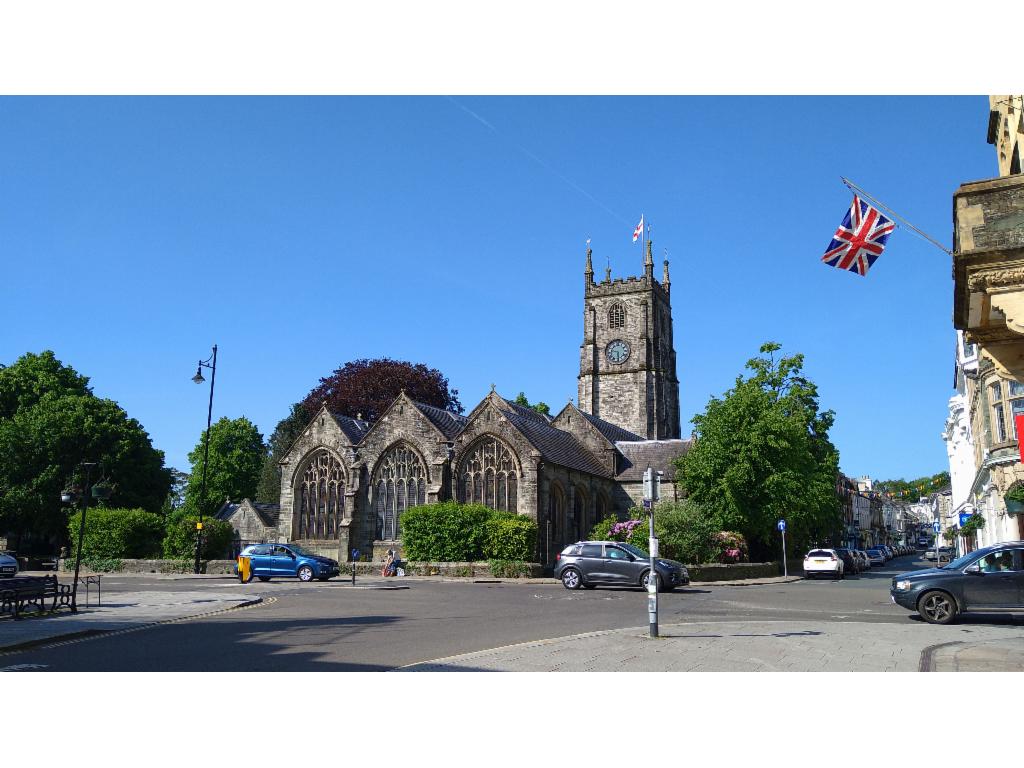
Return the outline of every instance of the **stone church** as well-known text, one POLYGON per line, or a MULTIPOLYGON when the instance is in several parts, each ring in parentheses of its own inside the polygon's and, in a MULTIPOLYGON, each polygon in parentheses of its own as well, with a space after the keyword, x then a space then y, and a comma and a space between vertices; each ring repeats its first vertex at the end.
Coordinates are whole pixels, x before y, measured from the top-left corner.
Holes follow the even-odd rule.
POLYGON ((452 499, 528 515, 539 524, 537 561, 549 564, 565 545, 586 537, 595 523, 611 514, 622 516, 642 499, 642 474, 648 466, 665 473, 661 498, 674 497, 672 459, 686 452, 691 443, 680 439, 680 420, 670 295, 669 264, 666 259, 661 283, 654 277, 650 239, 646 242, 643 276, 612 280, 609 268, 602 282, 594 282, 591 249, 587 248, 584 278, 584 323, 578 382, 578 405, 568 404, 553 418, 509 401, 493 390, 466 416, 414 401, 402 393, 374 424, 322 408, 281 461, 281 505, 226 504, 217 516, 230 521, 243 541, 293 541, 344 562, 355 548, 378 559, 384 549, 400 546, 400 516, 409 507, 452 499))

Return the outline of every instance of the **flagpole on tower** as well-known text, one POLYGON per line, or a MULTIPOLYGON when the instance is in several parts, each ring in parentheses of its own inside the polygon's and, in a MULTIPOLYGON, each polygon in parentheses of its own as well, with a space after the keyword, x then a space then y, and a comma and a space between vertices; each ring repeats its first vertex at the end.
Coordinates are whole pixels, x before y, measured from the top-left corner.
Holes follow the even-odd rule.
POLYGON ((878 207, 884 210, 908 228, 930 242, 951 257, 953 252, 924 232, 896 213, 889 207, 885 205, 846 178, 841 176, 841 180, 850 190, 873 203, 878 207))

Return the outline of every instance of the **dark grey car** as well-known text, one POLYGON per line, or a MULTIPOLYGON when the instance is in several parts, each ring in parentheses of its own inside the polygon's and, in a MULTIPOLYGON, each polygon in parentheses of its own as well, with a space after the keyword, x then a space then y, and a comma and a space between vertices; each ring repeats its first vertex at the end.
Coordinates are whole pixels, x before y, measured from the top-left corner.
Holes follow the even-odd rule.
POLYGON ((955 621, 959 614, 967 612, 1024 612, 1024 541, 1002 543, 976 550, 939 567, 899 574, 892 579, 890 591, 893 602, 919 614, 930 623, 945 624, 955 621))
MULTIPOLYGON (((554 576, 561 580, 566 589, 593 588, 598 585, 647 586, 650 567, 649 554, 627 543, 611 541, 584 541, 567 546, 556 558, 554 576)), ((684 565, 676 561, 655 557, 656 578, 659 591, 666 591, 689 584, 689 575, 684 565)))

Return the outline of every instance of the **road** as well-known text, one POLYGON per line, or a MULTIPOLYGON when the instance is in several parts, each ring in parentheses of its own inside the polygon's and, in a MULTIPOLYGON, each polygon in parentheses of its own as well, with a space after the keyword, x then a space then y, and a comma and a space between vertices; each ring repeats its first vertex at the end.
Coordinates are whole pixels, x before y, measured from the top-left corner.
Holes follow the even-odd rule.
MULTIPOLYGON (((5 658, 2 663, 52 671, 385 671, 428 660, 519 643, 596 631, 647 625, 646 595, 642 590, 604 589, 570 592, 557 583, 532 583, 402 580, 399 588, 373 588, 380 580, 367 580, 354 587, 344 581, 304 584, 289 580, 242 585, 228 578, 185 580, 188 589, 240 590, 265 596, 264 604, 218 615, 158 626, 140 631, 27 650, 5 658)), ((929 565, 905 556, 871 572, 837 582, 827 580, 755 585, 703 585, 660 596, 660 619, 663 624, 700 621, 798 621, 907 623, 921 619, 890 602, 888 587, 893 574, 929 565)), ((134 590, 183 590, 183 580, 114 576, 104 579, 104 601, 134 590)), ((967 617, 961 622, 1024 626, 1018 617, 967 617)))

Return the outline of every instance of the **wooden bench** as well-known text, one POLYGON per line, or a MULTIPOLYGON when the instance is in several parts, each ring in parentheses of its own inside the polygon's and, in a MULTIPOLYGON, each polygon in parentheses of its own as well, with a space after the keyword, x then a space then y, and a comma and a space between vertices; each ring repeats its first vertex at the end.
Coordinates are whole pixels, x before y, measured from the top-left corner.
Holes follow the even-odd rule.
POLYGON ((37 613, 54 610, 65 606, 73 611, 77 609, 72 600, 73 592, 70 585, 58 583, 56 575, 39 577, 29 576, 17 577, 0 581, 0 613, 11 613, 15 620, 20 619, 23 611, 30 606, 35 606, 37 613), (49 608, 44 604, 50 602, 49 608))

